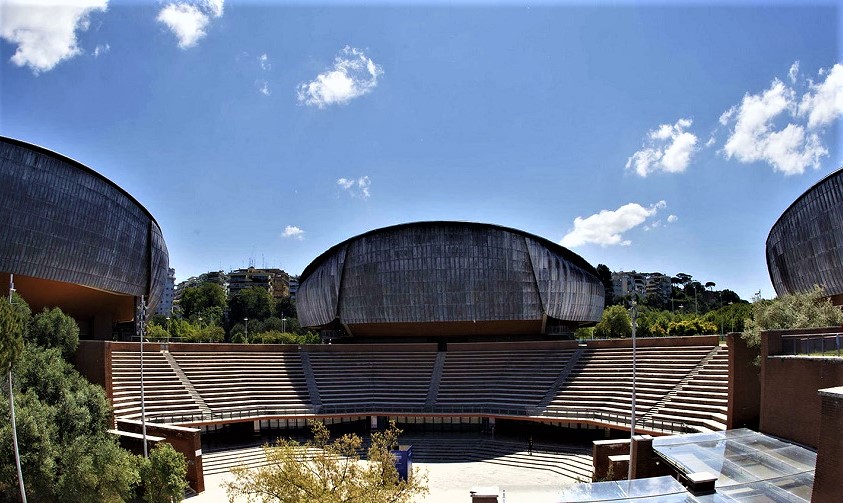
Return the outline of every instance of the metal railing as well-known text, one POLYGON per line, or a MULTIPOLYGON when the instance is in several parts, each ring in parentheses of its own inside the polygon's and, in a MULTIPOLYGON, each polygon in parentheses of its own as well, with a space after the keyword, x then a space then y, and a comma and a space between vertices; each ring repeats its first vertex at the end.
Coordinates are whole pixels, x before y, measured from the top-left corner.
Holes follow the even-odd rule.
MULTIPOLYGON (((529 407, 501 407, 458 405, 415 406, 385 405, 381 406, 361 405, 325 405, 318 407, 285 408, 269 407, 257 407, 208 413, 184 414, 147 414, 147 421, 157 423, 174 424, 209 423, 230 421, 251 420, 259 418, 300 417, 313 417, 335 415, 397 415, 404 416, 418 414, 472 415, 484 415, 518 417, 530 416, 558 420, 595 422, 613 426, 630 426, 630 414, 591 410, 569 409, 556 409, 548 410, 529 407)), ((639 429, 657 432, 684 433, 697 431, 684 422, 647 418, 637 420, 636 425, 639 429)))
POLYGON ((843 341, 839 332, 832 333, 782 335, 782 355, 815 355, 834 356, 838 357, 843 356, 841 353, 841 344, 843 341))

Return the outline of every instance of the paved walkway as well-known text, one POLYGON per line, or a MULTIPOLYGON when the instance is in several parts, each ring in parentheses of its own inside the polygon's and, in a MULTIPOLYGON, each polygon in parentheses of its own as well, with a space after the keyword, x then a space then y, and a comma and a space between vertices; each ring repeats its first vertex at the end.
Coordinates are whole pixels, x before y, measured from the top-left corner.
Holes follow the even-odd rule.
MULTIPOLYGON (((570 478, 550 472, 479 462, 470 463, 415 463, 413 467, 428 472, 430 494, 426 497, 416 500, 420 503, 470 503, 469 489, 476 486, 497 486, 504 490, 506 499, 500 498, 500 503, 540 503, 558 501, 556 497, 562 488, 577 482, 570 478)), ((221 503, 229 501, 221 484, 232 478, 229 472, 205 477, 206 492, 188 499, 186 503, 221 503)))
MULTIPOLYGON (((425 462, 415 461, 414 468, 428 473, 429 496, 417 499, 418 503, 470 503, 469 491, 475 487, 497 486, 502 490, 500 503, 538 503, 556 501, 559 493, 562 489, 580 480, 590 480, 591 466, 590 456, 584 453, 582 446, 567 448, 563 446, 537 446, 546 448, 536 452, 532 455, 513 447, 514 443, 505 441, 486 441, 478 445, 478 439, 469 437, 464 439, 416 439, 415 446, 426 446, 417 453, 425 462), (426 462, 433 458, 444 462, 426 462), (476 457, 483 453, 481 460, 476 457)), ((236 465, 259 466, 263 460, 262 450, 258 447, 246 447, 238 449, 211 453, 205 455, 206 474, 205 479, 206 491, 200 495, 190 498, 188 503, 227 502, 228 498, 222 486, 224 482, 233 479, 227 468, 236 465)))

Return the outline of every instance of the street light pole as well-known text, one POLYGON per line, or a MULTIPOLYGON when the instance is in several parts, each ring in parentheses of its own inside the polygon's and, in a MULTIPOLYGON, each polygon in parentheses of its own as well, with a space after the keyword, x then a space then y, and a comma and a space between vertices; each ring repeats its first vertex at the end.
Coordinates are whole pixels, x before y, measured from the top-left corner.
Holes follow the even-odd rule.
POLYGON ((145 416, 145 401, 144 378, 144 349, 145 327, 145 309, 146 311, 145 297, 141 295, 141 304, 138 317, 139 319, 140 346, 140 362, 141 366, 140 373, 141 401, 141 414, 143 445, 144 458, 148 458, 147 436, 145 416))
MULTIPOLYGON (((27 503, 24 482, 21 466, 18 442, 16 430, 16 423, 14 402, 12 370, 10 365, 8 373, 8 379, 11 423, 17 475, 19 483, 19 489, 22 503, 27 503)), ((10 273, 9 294, 9 304, 13 305, 13 294, 15 290, 13 278, 14 274, 10 273)))
POLYGON ((633 440, 635 435, 636 417, 636 355, 637 345, 636 340, 637 318, 637 311, 636 300, 633 298, 630 309, 631 313, 632 337, 632 383, 631 406, 630 439, 630 460, 628 472, 628 480, 632 480, 632 466, 631 459, 633 440))
POLYGON ((246 342, 248 342, 248 318, 246 317, 244 317, 245 327, 245 334, 246 342))

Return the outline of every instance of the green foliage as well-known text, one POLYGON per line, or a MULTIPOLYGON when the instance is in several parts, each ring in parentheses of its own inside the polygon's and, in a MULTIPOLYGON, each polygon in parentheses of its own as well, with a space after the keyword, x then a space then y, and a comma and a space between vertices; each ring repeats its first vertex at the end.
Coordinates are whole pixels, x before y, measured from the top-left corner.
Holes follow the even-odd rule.
POLYGON ((62 500, 86 503, 111 502, 121 502, 131 498, 134 487, 141 481, 134 457, 127 451, 120 448, 113 439, 98 434, 98 436, 78 437, 65 447, 61 453, 59 461, 60 471, 55 492, 60 495, 62 500))
POLYGON ((197 287, 186 288, 183 293, 179 306, 180 305, 184 317, 191 318, 202 315, 202 313, 217 308, 221 314, 226 309, 226 295, 223 287, 214 283, 205 283, 197 287))
POLYGON ((230 342, 235 343, 247 343, 248 339, 246 335, 245 325, 241 324, 235 324, 232 328, 230 332, 230 342))
POLYGON ((187 472, 187 464, 183 455, 177 451, 168 443, 163 442, 156 445, 150 453, 148 459, 140 459, 140 476, 143 488, 143 500, 147 503, 169 503, 182 501, 187 484, 185 477, 187 472))
POLYGON ((4 376, 14 365, 23 350, 23 340, 27 331, 28 321, 28 308, 24 311, 4 299, 0 301, 0 372, 4 376))
POLYGON ((581 340, 590 339, 594 338, 594 327, 583 327, 575 330, 574 334, 574 338, 581 340))
POLYGON ((229 305, 231 319, 239 322, 245 318, 252 320, 263 320, 271 316, 275 303, 273 298, 267 290, 257 287, 251 287, 242 290, 231 298, 229 305))
POLYGON ((150 323, 146 328, 145 335, 148 340, 166 340, 171 338, 171 334, 162 326, 156 324, 150 323))
MULTIPOLYGON (((21 463, 29 501, 45 501, 118 502, 131 497, 131 491, 138 478, 131 455, 120 448, 107 432, 110 422, 110 406, 101 387, 88 383, 61 355, 73 345, 74 333, 78 338, 78 329, 72 319, 57 310, 46 311, 30 321, 28 308, 22 299, 16 299, 16 309, 25 324, 31 325, 31 334, 19 355, 15 369, 14 390, 17 434, 20 448, 21 463)), ((12 441, 12 424, 4 419, 0 424, 0 501, 13 501, 19 499, 12 441)), ((0 400, 0 417, 9 418, 9 400, 0 400)))
MULTIPOLYGON (((116 441, 107 434, 110 423, 110 406, 101 387, 91 384, 63 359, 58 348, 44 349, 33 344, 27 344, 16 368, 15 391, 16 423, 24 476, 30 501, 121 501, 126 498, 137 478, 137 472, 130 461, 130 454, 117 446, 116 441)), ((0 500, 16 500, 17 486, 11 438, 11 425, 5 420, 0 427, 0 500)), ((0 417, 9 417, 8 401, 0 401, 0 417)))
POLYGON ((753 299, 751 314, 745 321, 742 336, 751 348, 760 344, 760 333, 765 330, 838 326, 843 325, 843 312, 826 297, 821 287, 815 286, 810 292, 786 295, 769 300, 757 298, 753 299))
POLYGON ((45 348, 59 348, 65 358, 71 358, 79 344, 79 328, 74 319, 62 312, 58 307, 52 309, 46 308, 34 317, 29 333, 29 340, 36 344, 45 348))
POLYGON ((723 306, 718 309, 705 314, 704 319, 716 325, 719 331, 721 326, 724 333, 735 332, 742 332, 744 329, 744 320, 751 315, 752 309, 752 304, 745 302, 741 302, 723 306))
POLYGON ((604 264, 599 264, 596 268, 598 278, 604 286, 604 292, 605 306, 610 306, 613 302, 613 283, 611 270, 604 264))
POLYGON ((631 337, 632 327, 630 318, 626 308, 621 305, 615 305, 609 307, 604 310, 602 319, 594 328, 594 335, 598 338, 614 338, 631 337))
POLYGON ((197 328, 193 333, 188 336, 187 342, 222 342, 224 339, 225 333, 223 328, 219 326, 214 325, 212 326, 206 326, 197 328))
POLYGON ((257 344, 315 344, 319 342, 319 336, 310 332, 302 335, 287 332, 271 331, 267 331, 249 336, 249 342, 257 344))
POLYGON ((282 298, 277 301, 275 307, 275 316, 279 318, 297 318, 297 311, 295 302, 290 295, 282 298))
POLYGON ((670 322, 667 329, 667 336, 688 336, 708 334, 714 334, 718 332, 718 327, 712 323, 705 321, 701 318, 697 317, 693 317, 693 318, 677 321, 670 322))
POLYGON ((225 484, 230 501, 243 496, 249 501, 274 501, 284 503, 320 502, 325 503, 365 503, 408 502, 428 492, 426 475, 414 472, 408 481, 400 480, 390 450, 393 445, 397 445, 400 432, 392 421, 385 432, 372 434, 367 463, 360 462, 358 451, 363 443, 357 435, 347 434, 331 442, 328 430, 321 422, 312 423, 313 439, 302 444, 292 440, 281 439, 273 446, 264 446, 267 465, 259 468, 240 467, 233 469, 234 479, 225 484))

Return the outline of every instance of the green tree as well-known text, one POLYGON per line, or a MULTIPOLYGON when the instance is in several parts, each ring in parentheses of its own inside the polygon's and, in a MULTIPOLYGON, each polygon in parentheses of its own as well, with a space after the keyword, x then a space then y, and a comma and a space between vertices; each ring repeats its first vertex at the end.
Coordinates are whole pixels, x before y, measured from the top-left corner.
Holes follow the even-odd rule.
MULTIPOLYGON (((107 431, 110 425, 110 406, 102 388, 88 382, 62 356, 62 347, 45 348, 34 341, 51 341, 60 346, 67 339, 60 334, 45 333, 28 339, 16 362, 14 387, 16 426, 27 495, 30 501, 121 501, 128 497, 138 476, 131 455, 120 448, 107 431)), ((10 501, 19 499, 11 437, 13 428, 9 421, 0 423, 0 501, 10 501)), ((38 330, 63 330, 72 319, 63 314, 52 312, 49 317, 66 318, 43 324, 38 330)), ((9 402, 0 400, 0 415, 8 418, 9 402)), ((15 306, 22 312, 24 306, 15 306)))
POLYGON ((223 287, 214 283, 205 283, 197 287, 186 288, 183 293, 179 304, 181 308, 184 317, 189 318, 200 315, 205 311, 218 307, 221 313, 226 307, 226 295, 223 287))
MULTIPOLYGON (((26 335, 30 314, 29 306, 16 294, 12 294, 9 303, 0 298, 0 370, 5 378, 5 384, 8 389, 8 401, 9 409, 3 413, 2 417, 8 417, 8 439, 15 438, 14 442, 7 442, 3 444, 11 451, 18 438, 18 431, 17 427, 18 421, 14 406, 14 392, 12 371, 20 357, 24 347, 23 340, 26 335)), ((10 477, 0 479, 0 487, 4 481, 13 480, 20 482, 18 472, 19 464, 8 463, 9 468, 14 466, 14 479, 10 477)), ((0 476, 8 475, 0 470, 0 476)), ((7 439, 4 433, 0 438, 7 439)), ((0 428, 0 432, 3 432, 4 428, 0 428)))
POLYGON ((279 318, 297 318, 297 311, 295 302, 292 297, 288 295, 288 296, 278 299, 275 306, 275 315, 279 318))
POLYGON ((58 307, 52 309, 46 308, 34 317, 29 334, 29 339, 34 343, 45 348, 59 348, 63 357, 71 358, 79 344, 79 329, 75 320, 62 312, 58 307))
POLYGON ((604 264, 599 264, 596 268, 598 278, 603 285, 604 289, 605 306, 610 306, 613 302, 613 297, 614 287, 612 279, 612 271, 604 264))
POLYGON ((708 334, 716 334, 719 328, 714 324, 706 321, 697 316, 686 319, 677 321, 672 321, 668 324, 667 331, 667 336, 688 336, 708 334))
POLYGON ((56 493, 60 495, 62 500, 84 503, 113 502, 122 502, 131 498, 134 487, 141 481, 134 456, 122 449, 111 439, 102 435, 78 437, 65 446, 59 457, 60 474, 57 481, 56 493))
POLYGON ((615 338, 630 337, 632 329, 631 320, 626 308, 621 305, 614 305, 605 309, 601 320, 594 328, 594 335, 598 338, 615 338))
POLYGON ((28 312, 21 309, 10 303, 5 298, 0 301, 0 370, 4 375, 11 370, 23 350, 23 342, 29 320, 28 312))
POLYGON ((147 503, 169 503, 182 501, 187 484, 185 477, 187 472, 187 464, 183 455, 177 451, 168 443, 163 442, 156 445, 150 453, 148 459, 141 459, 140 476, 143 488, 143 500, 147 503))
POLYGON ((224 339, 225 333, 222 327, 214 325, 198 327, 196 329, 187 340, 189 342, 222 342, 224 339))
POLYGON ((274 305, 274 300, 269 292, 263 288, 255 287, 251 287, 242 290, 231 298, 229 305, 232 322, 238 323, 245 318, 252 320, 263 320, 270 317, 272 313, 274 305))
POLYGON ((256 469, 241 467, 233 469, 234 479, 225 484, 229 498, 245 497, 250 501, 258 500, 266 502, 297 503, 313 502, 330 503, 365 503, 408 502, 428 492, 426 475, 414 472, 407 482, 399 478, 391 451, 392 446, 397 445, 400 432, 392 421, 385 432, 372 434, 367 463, 362 463, 358 453, 362 443, 360 437, 349 433, 331 442, 328 430, 321 422, 312 423, 313 439, 303 443, 281 439, 275 445, 264 447, 267 465, 256 469))
POLYGON ((828 297, 826 297, 821 287, 816 286, 809 292, 785 295, 769 300, 758 297, 753 299, 751 314, 744 322, 744 331, 742 336, 751 348, 760 344, 760 333, 765 330, 838 326, 843 325, 843 313, 840 308, 833 305, 828 297))

